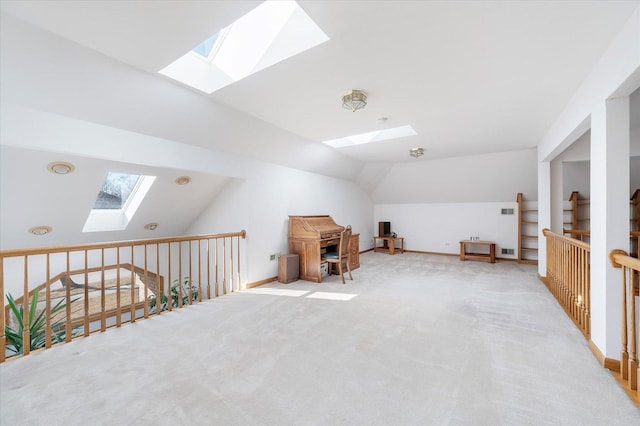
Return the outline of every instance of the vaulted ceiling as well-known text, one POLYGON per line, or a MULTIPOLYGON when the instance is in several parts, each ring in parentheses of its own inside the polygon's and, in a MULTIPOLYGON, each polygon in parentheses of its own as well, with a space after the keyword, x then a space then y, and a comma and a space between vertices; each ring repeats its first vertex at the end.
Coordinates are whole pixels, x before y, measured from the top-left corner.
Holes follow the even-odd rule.
MULTIPOLYGON (((327 42, 204 97, 256 117, 310 141, 317 142, 381 129, 378 118, 388 118, 384 126, 412 125, 419 135, 340 149, 344 153, 364 163, 415 161, 408 154, 409 147, 425 147, 427 159, 531 148, 537 144, 639 3, 638 1, 393 1, 299 1, 302 8, 331 39, 327 42), (363 89, 369 93, 369 105, 355 114, 340 108, 340 95, 352 89, 363 89)), ((256 1, 2 1, 2 11, 162 79, 158 71, 216 32, 261 3, 256 1)))
MULTIPOLYGON (((182 233, 229 180, 238 177, 230 167, 197 168, 168 151, 163 156, 174 161, 161 167, 150 161, 106 160, 99 154, 111 149, 114 133, 124 147, 128 136, 157 138, 164 145, 241 156, 355 181, 370 194, 389 167, 435 159, 534 148, 640 3, 640 1, 298 1, 302 8, 329 37, 328 41, 208 95, 164 77, 158 71, 262 2, 254 1, 1 0, 0 51, 2 117, 2 240, 2 248, 35 245, 24 238, 26 227, 57 221, 54 244, 100 240, 148 237, 141 226, 148 221, 162 222, 161 236, 182 233), (99 236, 79 233, 106 171, 115 169, 159 176, 133 226, 125 232, 99 236), (321 141, 410 124, 418 135, 334 150, 321 141), (70 125, 85 129, 74 134, 54 128, 30 128, 29 114, 15 116, 22 106, 33 109, 44 124, 48 113, 56 114, 62 127, 70 125), (341 108, 340 96, 351 89, 364 89, 369 96, 367 108, 353 113, 341 108), (67 177, 64 188, 44 167, 48 162, 63 159, 75 163, 79 171, 67 177), (21 137, 42 148, 41 152, 23 151, 12 146, 17 127, 21 137), (195 177, 187 192, 173 182, 180 173, 195 177), (417 160, 408 155, 410 147, 425 147, 426 154, 417 160), (189 209, 162 209, 164 199, 172 199, 175 206, 188 205, 189 209), (65 144, 81 148, 77 151, 60 149, 65 144), (55 152, 76 152, 62 157, 55 152)), ((640 134, 640 119, 632 122, 632 134, 640 134)))

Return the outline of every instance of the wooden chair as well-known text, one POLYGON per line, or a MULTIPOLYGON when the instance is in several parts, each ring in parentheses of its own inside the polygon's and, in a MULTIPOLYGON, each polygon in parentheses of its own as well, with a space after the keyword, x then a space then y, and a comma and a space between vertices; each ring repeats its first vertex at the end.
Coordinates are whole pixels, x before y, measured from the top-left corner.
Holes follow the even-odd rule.
POLYGON ((339 243, 335 252, 328 252, 321 256, 321 260, 326 260, 329 264, 329 270, 330 272, 333 266, 337 266, 342 279, 343 284, 345 284, 344 271, 345 266, 349 274, 349 278, 353 280, 349 264, 349 244, 353 230, 349 224, 341 233, 339 243))

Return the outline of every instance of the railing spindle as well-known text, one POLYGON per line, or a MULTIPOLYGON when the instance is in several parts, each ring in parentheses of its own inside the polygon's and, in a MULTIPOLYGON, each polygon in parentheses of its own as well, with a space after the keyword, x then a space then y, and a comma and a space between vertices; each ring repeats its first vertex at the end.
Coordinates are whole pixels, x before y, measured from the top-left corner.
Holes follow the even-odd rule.
POLYGON ((84 328, 84 336, 88 336, 90 334, 89 311, 89 290, 88 267, 89 269, 88 262, 88 250, 84 250, 84 302, 84 316, 83 320, 84 328))
POLYGON ((171 242, 169 242, 167 247, 168 257, 168 279, 167 290, 168 304, 167 309, 168 311, 172 311, 172 291, 171 286, 172 288, 171 265, 171 242))
MULTIPOLYGON (((27 356, 30 352, 30 338, 29 321, 28 317, 29 315, 29 303, 30 301, 29 297, 24 297, 23 300, 23 354, 27 356)), ((28 281, 28 256, 24 256, 24 280, 23 284, 24 290, 24 294, 27 295, 29 294, 28 281)))
POLYGON ((72 337, 71 314, 71 290, 70 257, 70 253, 71 252, 67 251, 66 256, 65 295, 66 299, 65 312, 65 341, 70 342, 72 337))
POLYGON ((103 247, 101 250, 101 265, 100 269, 101 273, 101 293, 100 295, 101 299, 100 304, 101 308, 100 317, 100 328, 101 332, 106 331, 106 318, 107 320, 106 311, 106 300, 105 277, 105 250, 103 247))
POLYGON ((52 344, 51 305, 50 280, 50 255, 48 252, 46 255, 46 279, 45 296, 46 300, 45 311, 45 348, 50 348, 52 344))
POLYGON ((116 327, 121 327, 121 285, 120 262, 120 247, 117 247, 116 250, 116 327))
POLYGON ((148 272, 148 246, 146 243, 144 246, 144 319, 148 318, 149 313, 148 292, 149 283, 148 272))
POLYGON ((136 318, 136 302, 135 289, 136 285, 135 272, 135 268, 132 266, 135 265, 134 252, 134 247, 132 244, 131 249, 131 257, 130 261, 131 265, 130 286, 130 322, 135 322, 136 318))

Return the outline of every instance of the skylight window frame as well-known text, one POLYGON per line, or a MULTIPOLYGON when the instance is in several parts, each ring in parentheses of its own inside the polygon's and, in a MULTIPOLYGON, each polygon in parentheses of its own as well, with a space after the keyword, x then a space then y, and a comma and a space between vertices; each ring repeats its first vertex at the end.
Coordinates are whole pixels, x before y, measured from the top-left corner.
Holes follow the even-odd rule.
POLYGON ((323 141, 322 143, 336 149, 346 148, 356 146, 409 137, 418 135, 411 125, 404 125, 380 130, 376 130, 359 134, 323 141))
POLYGON ((209 64, 213 62, 229 32, 233 24, 218 31, 218 36, 214 44, 209 53, 206 57, 195 51, 195 48, 190 51, 191 54, 196 55, 197 58, 209 64))
POLYGON ((149 191, 157 176, 138 175, 138 180, 120 209, 101 209, 92 208, 83 227, 82 232, 97 232, 120 231, 126 229, 132 219, 149 191))
POLYGON ((267 0, 223 29, 224 34, 219 35, 207 57, 194 50, 214 36, 213 35, 166 66, 158 71, 158 73, 201 92, 211 94, 223 88, 328 41, 329 37, 294 0, 267 0), (278 23, 282 26, 273 26, 274 22, 278 23), (281 37, 282 33, 288 36, 281 37))

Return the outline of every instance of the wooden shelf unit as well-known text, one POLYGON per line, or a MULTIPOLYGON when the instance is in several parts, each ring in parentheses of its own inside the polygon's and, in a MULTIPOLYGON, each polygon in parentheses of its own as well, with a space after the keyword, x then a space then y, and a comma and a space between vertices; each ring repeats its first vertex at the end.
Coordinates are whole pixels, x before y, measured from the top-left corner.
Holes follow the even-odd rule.
POLYGON ((538 264, 538 209, 531 206, 534 202, 529 201, 525 201, 522 193, 518 193, 516 199, 518 207, 518 238, 517 259, 518 263, 534 264, 538 264))
POLYGON ((563 234, 567 235, 585 242, 589 243, 590 217, 590 200, 582 198, 581 199, 578 191, 573 191, 570 195, 568 200, 570 208, 563 209, 563 213, 570 213, 570 221, 563 221, 563 234), (564 226, 570 226, 567 228, 564 226))

